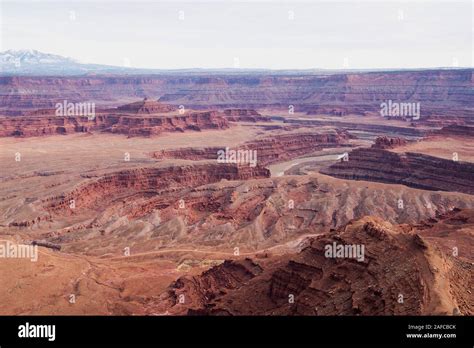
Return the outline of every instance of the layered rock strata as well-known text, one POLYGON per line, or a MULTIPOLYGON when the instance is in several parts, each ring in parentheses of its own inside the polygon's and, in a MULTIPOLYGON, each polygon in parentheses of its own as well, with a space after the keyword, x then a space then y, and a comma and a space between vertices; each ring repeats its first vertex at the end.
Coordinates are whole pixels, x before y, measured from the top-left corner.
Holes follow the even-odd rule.
POLYGON ((137 199, 156 196, 165 193, 171 194, 176 191, 219 181, 224 179, 229 180, 244 180, 252 178, 263 178, 271 176, 269 170, 261 167, 242 166, 230 164, 203 164, 201 165, 187 165, 152 168, 140 168, 111 173, 96 179, 88 180, 73 190, 60 196, 51 197, 43 201, 46 208, 50 213, 72 214, 79 209, 87 208, 94 209, 106 206, 132 198, 137 199), (71 209, 71 202, 75 203, 71 209))
MULTIPOLYGON (((245 143, 240 146, 229 149, 235 151, 256 151, 258 165, 265 166, 274 163, 289 160, 315 151, 324 147, 336 147, 348 145, 348 140, 353 137, 346 132, 337 130, 336 131, 318 132, 298 132, 268 136, 245 143)), ((184 148, 168 150, 163 150, 152 153, 152 157, 159 159, 167 159, 171 158, 192 160, 217 159, 220 151, 225 151, 225 147, 211 147, 207 148, 184 148)))
POLYGON ((209 111, 205 112, 193 112, 182 115, 159 116, 143 115, 99 114, 92 119, 84 116, 38 116, 0 117, 0 136, 19 136, 24 137, 91 132, 107 132, 123 134, 130 136, 142 135, 144 136, 155 135, 165 132, 183 132, 189 130, 198 131, 204 129, 223 129, 228 128, 228 124, 227 120, 214 111, 209 111))
POLYGON ((291 118, 278 118, 284 122, 292 125, 296 124, 304 126, 335 126, 341 129, 352 131, 361 131, 381 134, 396 134, 399 136, 421 137, 429 133, 427 130, 419 128, 395 126, 391 125, 362 123, 339 121, 336 122, 324 120, 293 119, 291 118))
POLYGON ((231 74, 202 72, 185 77, 180 74, 125 76, 40 77, 23 77, 5 76, 0 78, 0 108, 12 114, 19 113, 28 108, 45 108, 54 106, 53 100, 70 100, 74 103, 92 99, 98 103, 113 103, 131 97, 143 98, 148 96, 161 96, 159 101, 177 106, 184 105, 186 109, 215 107, 220 108, 278 108, 288 110, 289 105, 293 105, 296 112, 305 112, 331 114, 363 114, 367 112, 380 113, 380 104, 388 100, 403 102, 420 102, 422 106, 421 121, 427 117, 438 117, 443 123, 453 117, 472 118, 472 69, 432 69, 413 71, 393 71, 334 73, 324 73, 310 72, 305 74, 292 72, 272 73, 231 74))
POLYGON ((433 132, 433 135, 449 136, 466 137, 474 137, 474 126, 458 125, 450 125, 444 127, 439 130, 433 132))
POLYGON ((227 120, 235 122, 271 122, 271 117, 262 115, 255 110, 251 109, 227 109, 223 111, 223 113, 227 120))
POLYGON ((393 138, 385 136, 381 136, 383 137, 376 137, 375 142, 372 146, 372 148, 385 149, 391 149, 397 147, 406 145, 408 143, 406 139, 398 137, 393 138))
POLYGON ((433 314, 450 315, 454 313, 473 315, 473 295, 463 290, 463 286, 472 287, 473 263, 456 257, 450 252, 446 253, 439 249, 437 241, 429 241, 420 230, 401 225, 397 226, 372 217, 366 217, 351 222, 334 232, 307 239, 301 246, 301 251, 288 255, 265 255, 261 258, 243 259, 236 261, 227 261, 197 276, 184 276, 175 281, 161 297, 161 305, 173 313, 197 315, 422 315, 433 314), (341 246, 346 251, 339 254, 328 252, 341 246), (187 298, 185 304, 179 304, 177 300, 183 295, 187 298))
POLYGON ((428 190, 451 191, 474 194, 474 163, 459 162, 417 153, 409 153, 400 154, 377 148, 360 148, 350 152, 348 161, 341 161, 321 170, 321 173, 344 179, 372 181, 394 184, 402 184, 411 187, 428 190))
POLYGON ((116 109, 120 112, 135 114, 148 114, 165 113, 177 110, 177 108, 174 106, 166 104, 163 104, 157 101, 150 100, 147 98, 145 98, 141 101, 140 101, 120 106, 116 109))

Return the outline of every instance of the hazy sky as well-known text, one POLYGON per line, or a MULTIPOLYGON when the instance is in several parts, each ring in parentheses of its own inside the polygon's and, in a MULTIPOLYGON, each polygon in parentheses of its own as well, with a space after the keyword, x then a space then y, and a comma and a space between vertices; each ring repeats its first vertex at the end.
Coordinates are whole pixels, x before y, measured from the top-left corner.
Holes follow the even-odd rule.
POLYGON ((29 48, 71 57, 83 62, 149 68, 224 68, 228 67, 281 69, 288 68, 387 68, 471 66, 473 53, 472 2, 438 1, 303 1, 284 2, 276 1, 132 1, 91 0, 79 2, 69 1, 13 1, 3 0, 1 6, 1 50, 29 48))

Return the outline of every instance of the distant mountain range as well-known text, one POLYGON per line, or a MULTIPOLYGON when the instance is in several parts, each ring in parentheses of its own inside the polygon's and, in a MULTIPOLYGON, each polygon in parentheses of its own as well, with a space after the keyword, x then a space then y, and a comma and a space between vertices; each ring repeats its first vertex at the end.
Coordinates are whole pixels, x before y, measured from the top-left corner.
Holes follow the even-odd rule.
POLYGON ((391 71, 410 70, 433 70, 431 69, 351 69, 341 70, 319 69, 312 69, 298 70, 294 69, 282 70, 260 69, 203 69, 199 68, 185 69, 149 69, 93 64, 84 64, 70 58, 29 49, 22 50, 9 50, 0 52, 0 75, 4 76, 27 75, 48 76, 46 75, 59 76, 63 76, 107 74, 115 75, 118 74, 180 74, 201 74, 204 72, 207 74, 261 74, 284 75, 289 74, 293 75, 313 73, 324 74, 334 74, 342 71, 347 72, 391 71))
POLYGON ((81 75, 95 73, 105 74, 110 73, 121 73, 134 72, 141 69, 93 64, 83 64, 71 58, 65 57, 58 55, 45 53, 34 50, 7 50, 0 53, 0 73, 3 75, 81 75))

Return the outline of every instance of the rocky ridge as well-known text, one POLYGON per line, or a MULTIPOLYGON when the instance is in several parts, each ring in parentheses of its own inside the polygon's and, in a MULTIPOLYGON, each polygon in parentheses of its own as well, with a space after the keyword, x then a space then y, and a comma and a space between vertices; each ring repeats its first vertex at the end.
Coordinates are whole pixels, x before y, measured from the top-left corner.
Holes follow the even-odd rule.
POLYGON ((279 255, 225 262, 197 276, 184 276, 173 282, 161 297, 161 303, 155 306, 164 306, 170 313, 196 315, 449 315, 460 312, 465 315, 473 315, 472 303, 474 299, 472 293, 461 290, 460 286, 472 287, 472 264, 442 251, 436 242, 432 242, 425 238, 422 231, 403 225, 393 225, 377 218, 366 217, 353 221, 334 232, 307 239, 293 255, 279 255), (334 245, 363 247, 363 258, 327 256, 327 247, 334 245), (186 299, 183 304, 176 301, 181 295, 186 299))
POLYGON ((182 132, 190 130, 197 131, 204 129, 224 129, 229 127, 227 120, 214 111, 203 111, 201 112, 192 112, 182 115, 158 116, 138 114, 140 115, 130 115, 103 113, 98 114, 93 118, 89 118, 85 116, 32 116, 10 117, 0 117, 0 137, 16 136, 23 137, 78 133, 99 132, 108 132, 128 135, 129 136, 146 136, 155 135, 165 132, 182 132))
POLYGON ((371 181, 395 184, 402 184, 411 187, 428 190, 443 191, 453 191, 474 194, 474 164, 467 162, 459 162, 417 153, 406 153, 400 154, 377 148, 358 148, 351 152, 347 161, 341 161, 321 170, 321 173, 343 179, 371 181))
MULTIPOLYGON (((292 132, 262 137, 253 141, 247 142, 237 147, 228 149, 235 151, 244 151, 248 150, 257 152, 257 163, 262 166, 285 161, 314 152, 319 149, 331 147, 335 147, 350 146, 348 141, 354 137, 345 131, 335 130, 328 131, 318 131, 292 132)), ((157 151, 150 154, 157 159, 168 159, 172 158, 179 159, 197 160, 210 159, 217 159, 219 151, 225 151, 225 147, 214 147, 210 148, 183 148, 157 151)))

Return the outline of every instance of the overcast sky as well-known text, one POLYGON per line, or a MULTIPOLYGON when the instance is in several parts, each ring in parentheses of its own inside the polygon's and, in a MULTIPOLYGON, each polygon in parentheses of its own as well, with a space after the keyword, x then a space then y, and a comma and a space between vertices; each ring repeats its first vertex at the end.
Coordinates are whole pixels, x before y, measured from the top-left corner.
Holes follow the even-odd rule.
POLYGON ((331 68, 395 68, 472 66, 473 31, 472 26, 472 1, 402 1, 394 2, 372 1, 313 1, 297 2, 257 1, 196 1, 192 2, 168 1, 87 1, 83 2, 63 1, 3 1, 1 11, 1 50, 27 48, 71 57, 83 62, 149 68, 226 68, 230 67, 286 69, 331 68))

